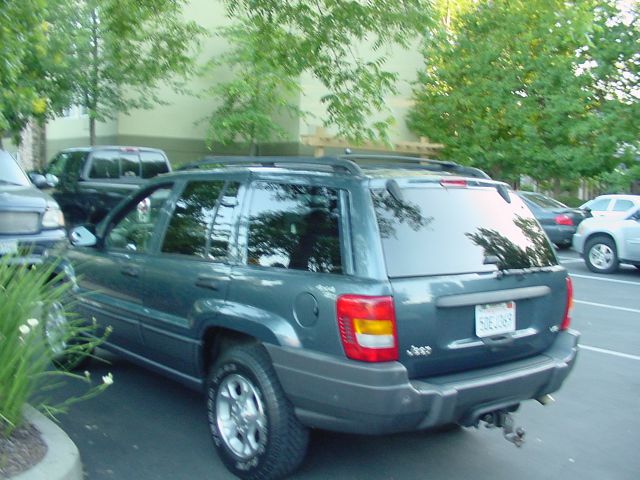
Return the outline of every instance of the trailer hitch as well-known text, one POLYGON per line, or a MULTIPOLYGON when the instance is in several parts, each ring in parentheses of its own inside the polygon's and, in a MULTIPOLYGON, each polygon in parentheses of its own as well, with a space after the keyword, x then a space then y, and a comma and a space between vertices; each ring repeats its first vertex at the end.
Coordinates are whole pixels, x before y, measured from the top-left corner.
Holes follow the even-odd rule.
POLYGON ((512 443, 517 447, 521 447, 525 441, 525 430, 521 427, 515 427, 513 416, 506 410, 497 410, 484 414, 480 419, 480 421, 484 422, 486 428, 502 428, 504 438, 508 441, 512 443))

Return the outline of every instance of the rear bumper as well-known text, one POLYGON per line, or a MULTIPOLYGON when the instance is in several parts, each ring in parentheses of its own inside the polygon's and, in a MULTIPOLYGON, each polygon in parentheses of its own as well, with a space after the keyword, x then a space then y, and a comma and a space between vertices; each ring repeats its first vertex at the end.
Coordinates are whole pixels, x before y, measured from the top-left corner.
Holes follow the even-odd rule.
POLYGON ((514 406, 522 401, 538 397, 558 390, 573 366, 577 353, 578 332, 565 331, 559 333, 553 346, 545 352, 537 356, 503 365, 429 379, 409 380, 405 369, 400 363, 368 364, 339 359, 318 353, 285 347, 266 345, 283 388, 294 405, 299 419, 307 426, 344 432, 376 434, 423 429, 449 423, 473 425, 481 414, 500 408, 514 406))
POLYGON ((577 230, 577 226, 556 225, 551 226, 545 226, 544 229, 547 234, 549 238, 554 244, 565 245, 571 245, 573 236, 577 230))

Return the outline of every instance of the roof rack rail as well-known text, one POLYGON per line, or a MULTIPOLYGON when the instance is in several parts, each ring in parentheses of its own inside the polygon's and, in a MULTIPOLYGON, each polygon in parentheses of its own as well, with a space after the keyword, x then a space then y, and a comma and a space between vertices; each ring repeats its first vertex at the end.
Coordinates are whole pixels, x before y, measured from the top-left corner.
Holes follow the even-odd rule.
POLYGON ((279 156, 250 157, 240 156, 208 156, 201 160, 184 165, 178 168, 178 170, 186 170, 197 169, 212 166, 241 165, 252 166, 275 167, 279 165, 297 166, 309 168, 310 167, 327 167, 331 168, 335 171, 345 171, 353 175, 362 175, 363 171, 355 162, 347 158, 326 156, 324 157, 297 157, 293 156, 289 157, 279 156))
POLYGON ((455 173, 461 175, 477 178, 491 179, 490 176, 480 169, 474 167, 464 166, 452 161, 445 161, 406 156, 377 154, 349 154, 341 155, 338 158, 353 160, 359 159, 364 160, 380 160, 380 163, 371 162, 366 164, 366 167, 374 167, 379 168, 388 167, 392 165, 398 166, 402 165, 406 168, 423 169, 434 171, 441 171, 455 173), (393 164, 387 163, 382 163, 386 160, 393 161, 393 164))

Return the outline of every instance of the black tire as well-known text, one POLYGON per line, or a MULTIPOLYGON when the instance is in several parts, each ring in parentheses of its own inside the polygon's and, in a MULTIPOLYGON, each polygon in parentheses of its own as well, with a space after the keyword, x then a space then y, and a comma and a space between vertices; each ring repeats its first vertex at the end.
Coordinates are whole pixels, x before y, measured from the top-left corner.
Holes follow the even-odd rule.
POLYGON ((619 260, 617 255, 617 251, 615 243, 611 238, 603 236, 596 236, 588 241, 585 247, 584 254, 585 262, 590 271, 597 273, 612 273, 618 270, 619 266, 619 260))
POLYGON ((225 466, 235 475, 246 480, 268 480, 286 477, 298 467, 306 454, 309 435, 308 429, 300 423, 278 380, 266 350, 260 344, 253 343, 233 346, 227 349, 211 367, 206 386, 208 420, 213 440, 218 453, 225 466))

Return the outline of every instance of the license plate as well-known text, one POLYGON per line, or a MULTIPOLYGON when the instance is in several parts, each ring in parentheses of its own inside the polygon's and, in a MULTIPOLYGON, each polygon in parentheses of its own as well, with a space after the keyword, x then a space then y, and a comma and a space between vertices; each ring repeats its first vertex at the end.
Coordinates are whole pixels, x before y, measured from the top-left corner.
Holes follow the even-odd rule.
POLYGON ((0 240, 0 255, 11 254, 17 253, 18 249, 18 244, 16 240, 0 240))
POLYGON ((501 303, 478 305, 475 308, 475 327, 476 335, 481 338, 508 333, 515 331, 516 324, 515 319, 515 302, 503 302, 501 303))

